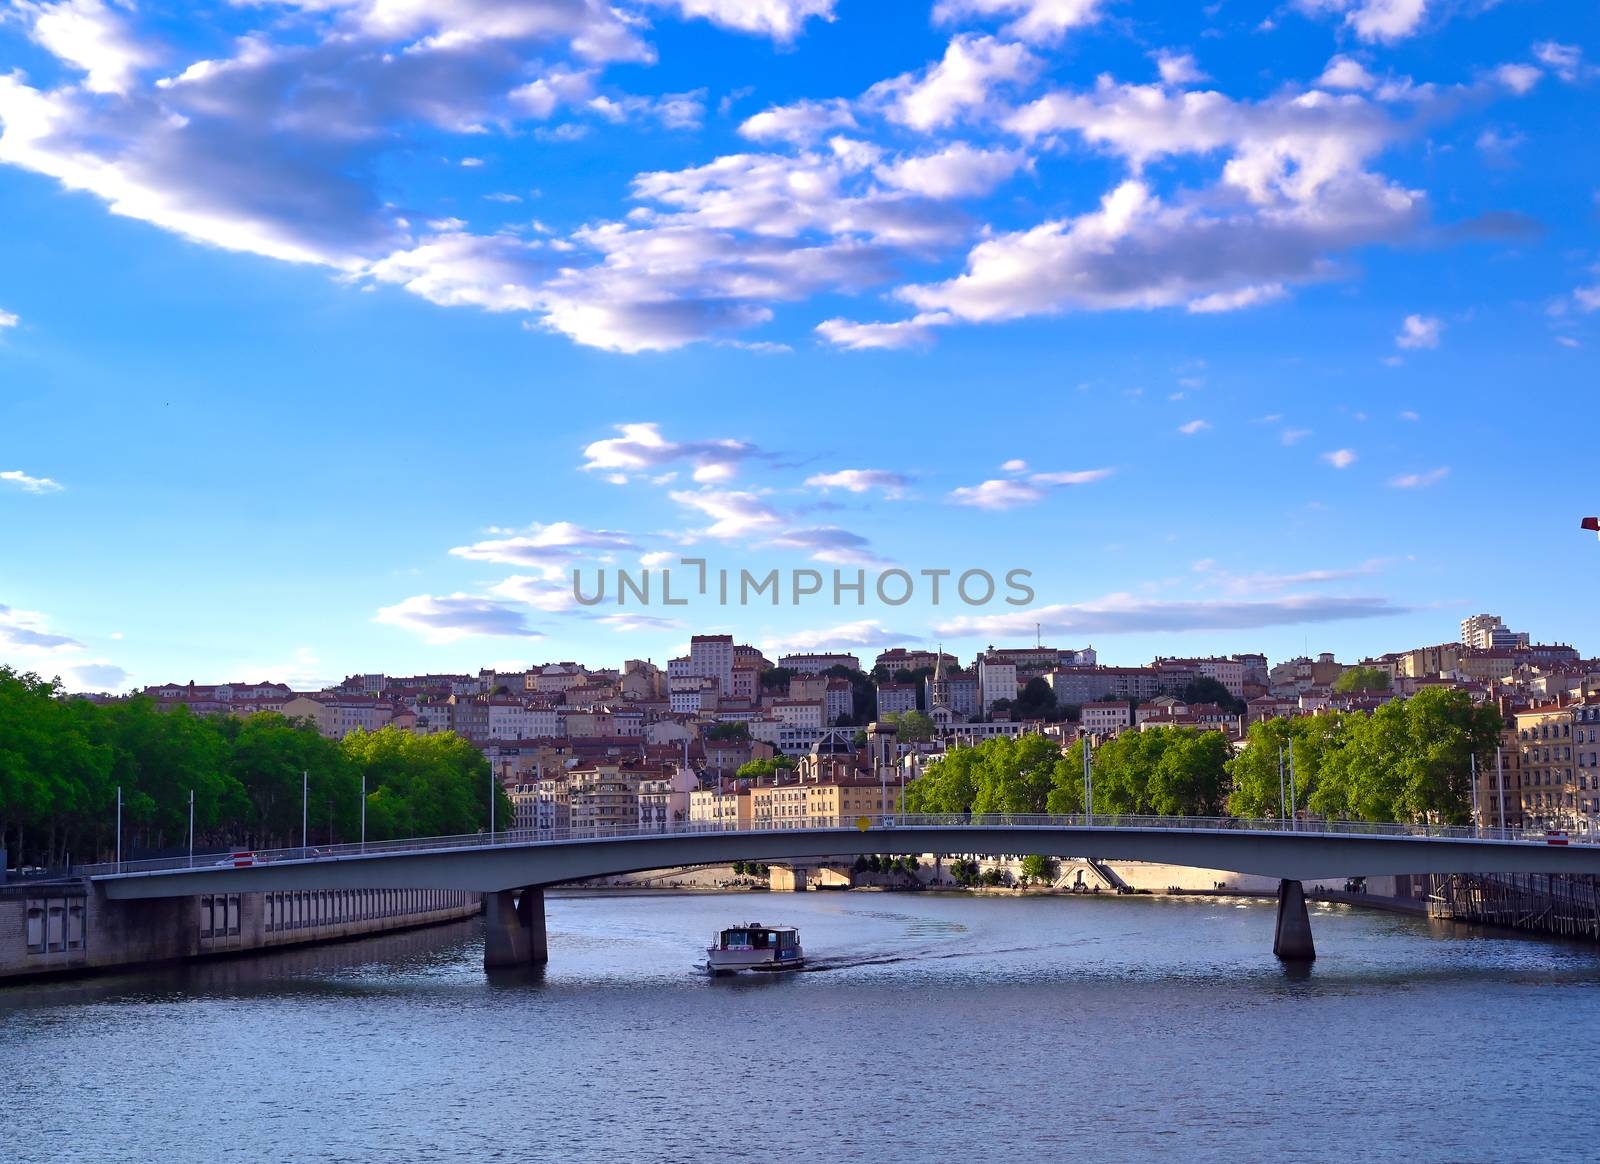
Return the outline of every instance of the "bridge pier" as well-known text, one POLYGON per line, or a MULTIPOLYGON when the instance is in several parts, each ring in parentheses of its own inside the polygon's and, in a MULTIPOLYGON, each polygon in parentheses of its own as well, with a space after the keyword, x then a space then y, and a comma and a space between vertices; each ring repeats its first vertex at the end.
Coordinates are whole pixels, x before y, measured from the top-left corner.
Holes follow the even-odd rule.
POLYGON ((1313 961, 1316 956, 1302 882, 1298 880, 1280 879, 1273 953, 1283 961, 1313 961))
POLYGON ((543 888, 526 887, 520 890, 505 890, 485 894, 485 930, 484 963, 486 969, 541 965, 548 961, 543 888))

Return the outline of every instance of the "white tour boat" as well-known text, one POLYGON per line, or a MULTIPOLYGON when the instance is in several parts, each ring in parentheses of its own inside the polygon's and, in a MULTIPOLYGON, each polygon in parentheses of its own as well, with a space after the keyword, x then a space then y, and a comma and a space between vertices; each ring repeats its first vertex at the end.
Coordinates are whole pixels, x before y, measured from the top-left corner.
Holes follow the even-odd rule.
POLYGON ((767 926, 753 922, 721 930, 707 949, 707 968, 711 974, 731 973, 743 970, 769 971, 795 969, 803 965, 804 958, 796 927, 789 926, 767 926))

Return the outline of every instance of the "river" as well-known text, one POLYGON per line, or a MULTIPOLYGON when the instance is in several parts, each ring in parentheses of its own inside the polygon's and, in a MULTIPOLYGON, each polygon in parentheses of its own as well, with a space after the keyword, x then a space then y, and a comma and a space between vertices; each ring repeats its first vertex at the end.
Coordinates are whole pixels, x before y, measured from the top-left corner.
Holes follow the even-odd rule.
POLYGON ((1309 971, 1285 971, 1271 955, 1272 904, 1211 899, 1027 898, 815 893, 799 895, 549 895, 550 964, 543 972, 484 977, 479 922, 324 947, 112 977, 0 988, 0 1078, 6 1126, 0 1154, 6 1161, 767 1161, 1244 1160, 1402 1159, 1412 1161, 1600 1159, 1600 1128, 1587 1106, 1600 1055, 1600 951, 1544 941, 1477 934, 1416 918, 1313 906, 1319 959, 1309 971), (749 920, 798 924, 813 968, 780 976, 710 979, 693 971, 716 927, 749 920))

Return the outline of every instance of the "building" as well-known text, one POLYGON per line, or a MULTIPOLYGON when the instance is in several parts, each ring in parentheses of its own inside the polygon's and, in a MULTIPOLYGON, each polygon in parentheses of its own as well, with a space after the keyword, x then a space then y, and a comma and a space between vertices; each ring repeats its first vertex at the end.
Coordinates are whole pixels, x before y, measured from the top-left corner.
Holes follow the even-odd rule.
POLYGON ((1522 815, 1530 828, 1565 830, 1584 837, 1600 836, 1600 699, 1549 705, 1515 713, 1517 746, 1519 751, 1522 815))
POLYGON ((899 714, 917 710, 917 686, 912 683, 881 682, 876 685, 877 715, 881 718, 893 714, 899 714))
POLYGON ((1529 647, 1529 635, 1525 632, 1513 632, 1506 627, 1500 617, 1484 613, 1472 615, 1462 620, 1460 626, 1460 642, 1467 648, 1479 650, 1504 650, 1529 647))
POLYGON ((716 680, 718 694, 731 694, 733 689, 733 671, 735 660, 735 648, 731 635, 696 635, 691 637, 688 674, 716 680))
POLYGON ((1018 693, 1017 670, 1015 663, 1000 660, 991 661, 986 653, 978 657, 977 669, 980 708, 985 714, 992 710, 996 702, 1003 700, 1010 701, 1015 699, 1018 693))
POLYGON ((1080 725, 1084 731, 1097 736, 1116 735, 1132 725, 1132 711, 1128 701, 1098 701, 1081 704, 1080 725))
POLYGON ((751 823, 751 792, 749 788, 741 788, 734 781, 721 781, 711 786, 693 790, 689 793, 691 822, 711 825, 732 830, 749 828, 751 823))
POLYGON ((320 734, 331 739, 340 739, 356 730, 377 731, 387 725, 394 716, 396 708, 389 701, 372 697, 314 693, 295 696, 283 704, 280 712, 287 717, 304 719, 313 723, 320 734))
POLYGON ((687 822, 689 818, 690 794, 699 787, 698 779, 692 769, 676 764, 669 773, 642 776, 638 783, 638 824, 641 831, 664 831, 671 826, 687 822))
POLYGON ((636 829, 639 821, 639 791, 640 773, 623 768, 619 765, 609 764, 573 770, 568 775, 568 795, 572 828, 581 835, 593 830, 601 834, 630 832, 636 829))
POLYGON ((860 671, 860 661, 856 655, 845 653, 795 653, 781 656, 778 661, 779 667, 802 674, 813 674, 824 671, 836 666, 842 666, 854 671, 860 671))
POLYGON ((890 679, 900 671, 914 672, 921 669, 930 669, 942 665, 943 669, 954 670, 960 666, 955 656, 943 652, 923 649, 907 649, 898 647, 882 651, 874 661, 873 672, 881 672, 890 679))

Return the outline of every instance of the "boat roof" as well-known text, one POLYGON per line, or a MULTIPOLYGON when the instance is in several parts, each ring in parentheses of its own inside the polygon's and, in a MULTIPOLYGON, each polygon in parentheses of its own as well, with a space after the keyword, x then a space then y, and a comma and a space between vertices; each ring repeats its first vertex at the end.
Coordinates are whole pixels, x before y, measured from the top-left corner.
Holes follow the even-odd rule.
POLYGON ((749 923, 738 924, 722 927, 726 930, 738 929, 753 930, 763 930, 771 932, 798 932, 796 927, 788 925, 767 925, 757 922, 747 922, 749 923))

